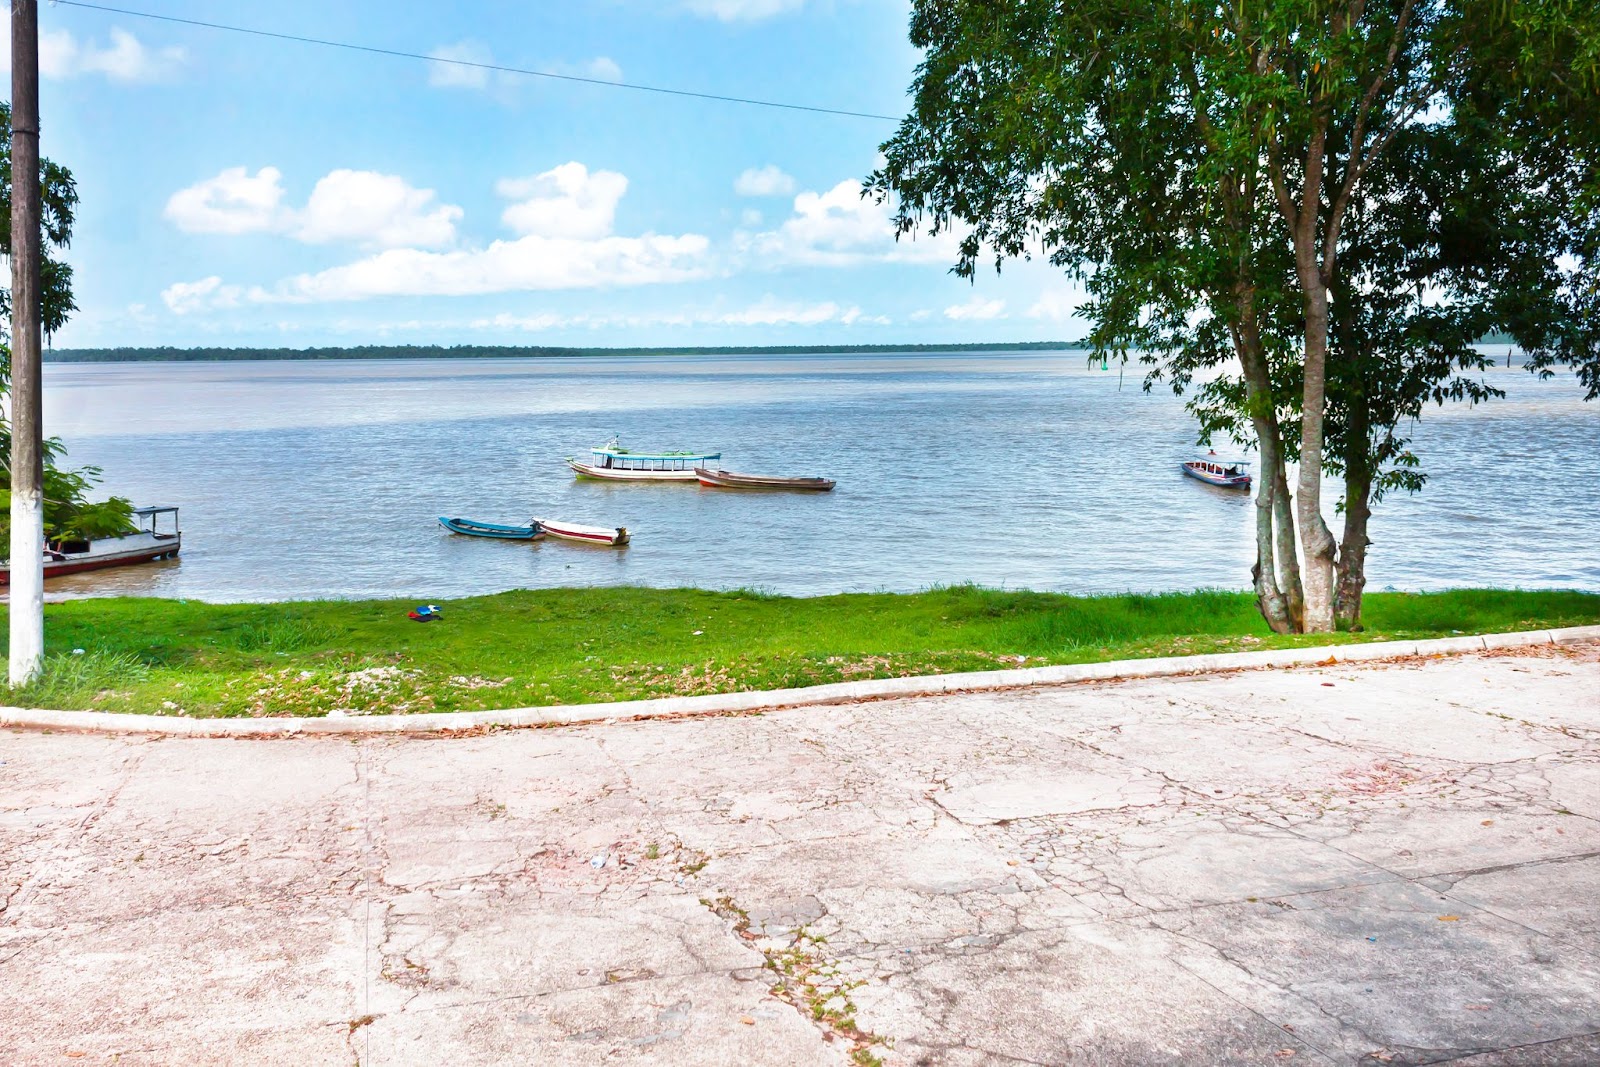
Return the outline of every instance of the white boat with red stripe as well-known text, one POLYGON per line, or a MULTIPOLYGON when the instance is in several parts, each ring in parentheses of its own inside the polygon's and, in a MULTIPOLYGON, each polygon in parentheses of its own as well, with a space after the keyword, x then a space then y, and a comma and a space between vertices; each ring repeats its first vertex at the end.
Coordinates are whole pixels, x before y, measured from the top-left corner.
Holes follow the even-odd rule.
POLYGON ((551 537, 582 543, 606 546, 619 546, 627 544, 629 540, 629 533, 625 527, 612 528, 591 526, 542 518, 533 518, 533 523, 542 533, 551 537))

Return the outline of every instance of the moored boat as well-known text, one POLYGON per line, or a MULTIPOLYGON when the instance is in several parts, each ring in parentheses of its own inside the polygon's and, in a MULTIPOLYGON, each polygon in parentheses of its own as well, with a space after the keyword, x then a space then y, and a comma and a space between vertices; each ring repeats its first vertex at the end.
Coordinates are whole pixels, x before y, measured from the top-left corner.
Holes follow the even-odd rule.
POLYGON ((534 540, 541 536, 543 532, 537 523, 521 526, 486 523, 464 518, 449 518, 440 516, 438 522, 453 533, 469 536, 513 540, 534 540))
MULTIPOLYGON (((57 541, 47 546, 44 559, 44 575, 46 579, 77 573, 178 557, 181 546, 177 507, 162 506, 136 509, 133 513, 141 528, 137 532, 120 536, 81 541, 57 541), (170 514, 173 520, 172 533, 158 532, 158 517, 170 514)), ((0 585, 10 585, 10 561, 0 564, 0 585)))
POLYGON ((635 452, 622 447, 614 437, 605 444, 591 450, 591 461, 586 463, 572 458, 567 459, 568 464, 578 477, 602 480, 643 481, 669 481, 692 482, 696 480, 695 468, 708 466, 714 461, 720 462, 721 452, 703 453, 681 451, 650 453, 635 452))
POLYGON ((1219 457, 1213 451, 1204 457, 1182 463, 1181 468, 1186 475, 1218 487, 1249 490, 1252 480, 1246 461, 1219 457))
POLYGON ((610 528, 590 526, 548 519, 539 518, 533 520, 543 533, 553 537, 582 543, 612 546, 619 546, 627 544, 629 540, 629 533, 625 527, 610 528))
POLYGON ((835 487, 835 481, 820 477, 781 477, 750 474, 696 467, 694 473, 701 485, 719 488, 782 490, 829 491, 835 487))

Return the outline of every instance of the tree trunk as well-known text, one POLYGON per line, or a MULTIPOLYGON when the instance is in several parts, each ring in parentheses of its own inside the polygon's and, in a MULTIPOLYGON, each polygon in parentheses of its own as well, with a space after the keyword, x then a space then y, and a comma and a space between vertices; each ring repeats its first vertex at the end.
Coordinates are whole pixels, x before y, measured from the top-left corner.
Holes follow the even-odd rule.
MULTIPOLYGON (((1301 574, 1299 565, 1293 504, 1280 441, 1276 469, 1270 473, 1277 484, 1274 506, 1277 523, 1278 555, 1280 570, 1280 583, 1284 590, 1287 607, 1293 626, 1292 632, 1305 632, 1305 604, 1301 574)), ((1263 476, 1269 476, 1264 469, 1263 476)))
MULTIPOLYGON (((1275 420, 1258 417, 1252 420, 1256 430, 1261 463, 1255 503, 1257 556, 1252 575, 1259 611, 1274 633, 1294 633, 1300 626, 1293 606, 1299 601, 1299 590, 1294 588, 1292 601, 1279 584, 1279 568, 1275 559, 1275 544, 1281 537, 1275 538, 1274 517, 1286 512, 1281 503, 1285 481, 1282 475, 1282 456, 1275 420), (1274 468, 1280 473, 1273 476, 1274 468)), ((1293 544, 1291 531, 1290 542, 1290 564, 1293 565, 1293 544)))
POLYGON ((1371 512, 1371 491, 1374 474, 1370 436, 1370 415, 1364 389, 1352 389, 1344 449, 1345 485, 1345 516, 1337 569, 1338 577, 1335 608, 1336 623, 1341 629, 1359 630, 1362 597, 1365 581, 1365 563, 1369 544, 1368 529, 1371 512))
POLYGON ((1330 632, 1334 629, 1334 573, 1337 546, 1321 514, 1322 473, 1325 431, 1326 386, 1329 310, 1328 289, 1311 256, 1301 255, 1300 279, 1305 290, 1305 325, 1304 374, 1298 488, 1296 512, 1302 551, 1302 580, 1305 599, 1303 633, 1330 632))
POLYGON ((1277 633, 1298 633, 1302 624, 1302 598, 1281 437, 1267 364, 1255 318, 1253 293, 1243 285, 1235 294, 1241 318, 1233 339, 1244 375, 1253 428, 1256 434, 1261 465, 1256 482, 1256 533, 1257 557, 1251 571, 1259 609, 1271 629, 1277 633))

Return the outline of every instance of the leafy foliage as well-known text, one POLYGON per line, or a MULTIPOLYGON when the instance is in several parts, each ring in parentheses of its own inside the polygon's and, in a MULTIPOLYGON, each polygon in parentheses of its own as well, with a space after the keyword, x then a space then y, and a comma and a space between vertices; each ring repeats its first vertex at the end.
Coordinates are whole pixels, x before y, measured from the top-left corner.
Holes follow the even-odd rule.
MULTIPOLYGON (((57 437, 44 442, 44 519, 45 537, 48 542, 63 542, 117 536, 136 530, 132 503, 125 498, 115 497, 92 503, 87 496, 101 482, 102 470, 94 465, 69 470, 58 465, 65 454, 65 447, 57 437)), ((11 481, 8 465, 0 473, 0 545, 9 545, 11 481)), ((0 456, 10 456, 11 434, 9 425, 0 419, 0 456)))
MULTIPOLYGON (((71 469, 58 466, 66 450, 61 441, 52 437, 44 443, 44 522, 47 542, 73 541, 120 535, 135 530, 131 502, 119 496, 95 503, 87 495, 101 480, 102 470, 93 466, 71 469)), ((41 275, 42 324, 47 335, 62 327, 76 306, 71 293, 72 267, 54 255, 69 246, 78 202, 76 183, 68 170, 46 159, 40 160, 42 252, 41 275)), ((0 103, 0 246, 10 248, 12 169, 9 138, 11 113, 9 103, 0 103)), ((0 419, 0 457, 5 457, 4 471, 0 471, 0 545, 10 545, 11 434, 9 425, 0 419)), ((9 345, 0 345, 0 391, 9 385, 11 361, 9 345)), ((11 310, 9 289, 0 289, 0 313, 9 323, 11 310)))

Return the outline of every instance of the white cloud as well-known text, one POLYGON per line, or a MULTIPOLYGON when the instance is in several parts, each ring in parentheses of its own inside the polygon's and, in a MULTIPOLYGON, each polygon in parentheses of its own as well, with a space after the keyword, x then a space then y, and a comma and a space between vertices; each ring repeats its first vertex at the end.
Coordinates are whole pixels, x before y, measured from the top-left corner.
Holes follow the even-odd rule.
POLYGON ((565 316, 552 313, 543 313, 527 316, 519 316, 503 312, 491 317, 477 319, 468 324, 471 329, 519 330, 529 332, 540 332, 552 329, 565 328, 589 324, 586 316, 565 316))
POLYGON ((851 322, 860 315, 860 308, 842 309, 832 301, 808 305, 789 302, 779 302, 769 296, 761 302, 739 311, 721 315, 710 321, 728 325, 813 325, 833 321, 851 322))
POLYGON ((727 22, 742 21, 756 21, 787 12, 800 10, 805 0, 687 0, 686 6, 693 13, 727 22))
POLYGON ((746 169, 735 179, 734 188, 737 195, 748 197, 764 197, 788 195, 794 192, 796 185, 795 180, 775 165, 768 165, 758 169, 754 168, 746 169))
POLYGON ((181 282, 173 284, 162 292, 161 297, 171 311, 181 315, 207 308, 236 307, 242 295, 242 289, 237 286, 224 285, 220 276, 211 276, 195 282, 181 282))
POLYGON ((1026 317, 1061 322, 1076 318, 1082 299, 1081 292, 1052 290, 1042 293, 1036 301, 1025 313, 1026 317))
POLYGON ((909 317, 911 321, 919 322, 928 320, 933 314, 932 309, 919 309, 911 313, 909 317))
POLYGON ((599 56, 588 62, 583 69, 585 76, 605 81, 618 82, 623 81, 623 73, 619 65, 609 57, 599 56))
POLYGON ((741 213, 741 225, 748 227, 755 227, 760 225, 764 219, 762 212, 753 208, 746 208, 741 213))
POLYGON ((499 196, 517 201, 504 210, 502 220, 508 228, 519 234, 559 238, 593 239, 612 232, 616 206, 627 190, 628 182, 623 174, 602 170, 591 173, 583 163, 569 162, 533 177, 501 180, 495 187, 499 196))
MULTIPOLYGON (((43 30, 39 36, 39 70, 42 78, 61 80, 86 75, 102 75, 110 80, 132 83, 158 81, 175 73, 185 61, 186 52, 180 47, 149 48, 125 30, 113 27, 109 33, 109 43, 102 45, 89 40, 80 40, 65 30, 43 30)), ((0 70, 10 71, 10 16, 8 7, 0 11, 0 70)))
POLYGON ((249 298, 261 302, 313 302, 355 300, 390 296, 470 295, 518 291, 613 287, 684 281, 706 276, 704 261, 710 241, 695 233, 676 236, 648 234, 638 237, 610 237, 588 240, 531 235, 510 241, 496 241, 482 249, 436 253, 415 249, 392 249, 354 263, 287 279, 271 290, 253 289, 249 298))
POLYGON ((847 266, 870 261, 889 262, 953 262, 957 255, 957 238, 949 231, 936 236, 904 235, 897 241, 890 206, 862 196, 859 182, 845 179, 823 194, 809 190, 794 197, 793 214, 775 231, 736 234, 735 247, 765 267, 792 264, 824 266, 847 266))
POLYGON ((439 247, 452 244, 456 238, 455 223, 464 213, 458 205, 436 204, 434 191, 414 188, 397 176, 341 169, 330 173, 317 182, 304 210, 298 213, 293 233, 298 239, 311 243, 342 241, 391 248, 408 246, 439 247))
POLYGON ((623 328, 713 326, 809 326, 834 322, 847 325, 858 323, 881 325, 890 322, 885 316, 865 316, 858 306, 845 307, 831 301, 808 304, 781 300, 770 294, 753 304, 733 311, 713 310, 643 314, 595 315, 583 314, 569 316, 546 312, 522 316, 504 313, 471 321, 472 329, 510 329, 533 332, 567 328, 623 328))
POLYGON ((263 167, 252 177, 243 166, 225 169, 216 176, 174 193, 166 205, 165 216, 185 232, 235 234, 270 231, 281 227, 287 219, 281 203, 284 193, 280 183, 281 173, 274 167, 263 167))
POLYGON ((285 205, 280 170, 264 166, 252 176, 244 166, 224 169, 215 177, 178 191, 169 200, 164 214, 183 231, 193 233, 238 234, 268 232, 286 234, 308 243, 348 242, 384 248, 406 246, 438 247, 455 242, 455 223, 463 214, 455 205, 436 204, 434 191, 414 188, 398 177, 369 171, 335 170, 318 181, 304 209, 295 210, 285 205))
POLYGON ((519 236, 477 248, 435 253, 414 247, 394 248, 349 264, 286 279, 270 289, 253 289, 248 298, 258 302, 303 302, 355 300, 388 296, 460 295, 641 285, 684 281, 708 276, 710 240, 699 234, 619 236, 613 233, 617 205, 629 185, 624 174, 603 170, 591 172, 583 163, 571 162, 532 177, 501 180, 495 188, 501 196, 516 200, 503 213, 503 222, 519 236))
POLYGON ((428 84, 433 87, 446 88, 486 89, 492 72, 482 67, 467 66, 462 64, 488 64, 493 62, 492 54, 486 46, 473 41, 464 41, 455 44, 442 46, 428 53, 433 61, 428 64, 428 84))
POLYGON ((996 299, 986 300, 980 296, 974 295, 970 300, 963 304, 949 306, 945 308, 943 313, 945 317, 954 321, 982 321, 1002 317, 1006 305, 1004 300, 996 299))

